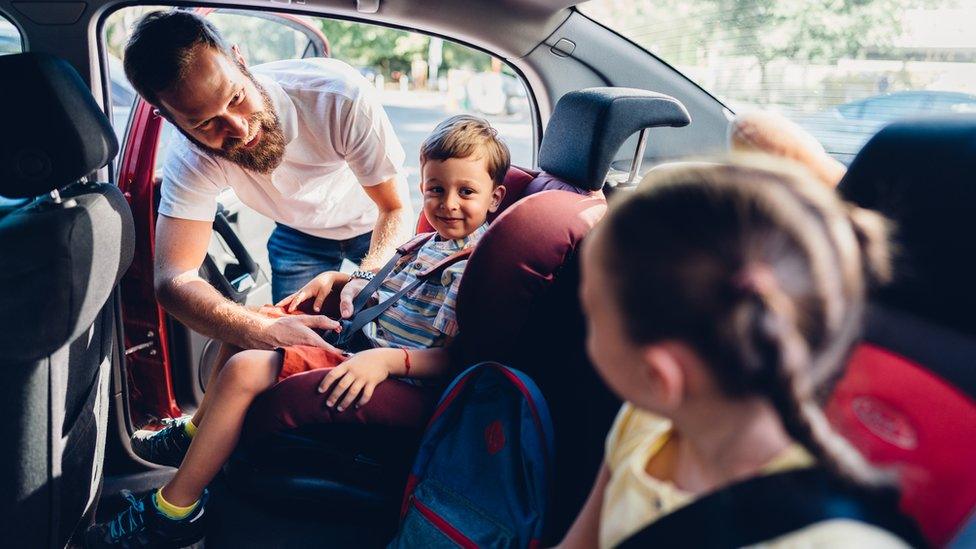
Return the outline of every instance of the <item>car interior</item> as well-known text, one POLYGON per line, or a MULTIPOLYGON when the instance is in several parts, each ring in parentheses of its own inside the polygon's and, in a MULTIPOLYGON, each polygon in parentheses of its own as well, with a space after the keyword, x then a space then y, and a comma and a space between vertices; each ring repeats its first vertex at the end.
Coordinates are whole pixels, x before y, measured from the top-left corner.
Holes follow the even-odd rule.
MULTIPOLYGON (((77 544, 86 526, 121 509, 123 488, 142 493, 169 480, 174 470, 143 462, 129 448, 129 435, 144 425, 193 411, 202 396, 218 344, 189 330, 157 305, 152 287, 153 237, 160 182, 156 170, 164 121, 149 104, 137 98, 119 134, 102 28, 109 16, 131 4, 113 0, 47 5, 0 0, 0 15, 20 33, 23 53, 0 54, 0 74, 15 85, 0 85, 0 112, 13 130, 0 134, 0 338, 6 467, 0 475, 5 546, 61 548, 77 544)), ((603 440, 620 403, 603 384, 586 355, 584 322, 578 295, 580 244, 606 211, 608 197, 627 192, 652 166, 726 152, 731 108, 662 59, 582 13, 571 0, 470 1, 323 0, 312 3, 209 2, 220 13, 283 19, 308 41, 297 55, 326 57, 338 50, 335 37, 307 30, 304 16, 374 24, 452 40, 502 59, 526 86, 532 132, 531 165, 513 165, 505 179, 506 197, 467 265, 458 296, 459 337, 449 349, 458 368, 491 359, 525 372, 539 385, 552 413, 556 442, 555 479, 543 545, 558 544, 581 508, 603 459, 603 440)), ((873 294, 862 341, 827 403, 831 422, 873 463, 895 471, 903 487, 901 505, 934 547, 976 546, 976 445, 976 381, 969 358, 976 352, 971 224, 976 197, 969 185, 976 155, 976 117, 956 114, 895 122, 879 131, 856 153, 838 190, 848 201, 882 212, 895 223, 895 282, 873 294)), ((276 408, 296 389, 287 379, 253 403, 240 446, 213 486, 214 502, 205 542, 207 547, 383 547, 396 532, 404 487, 422 431, 374 425, 319 425, 276 408)), ((214 223, 214 244, 200 273, 228 298, 244 305, 270 302, 267 273, 245 234, 247 222, 232 201, 223 202, 214 223)), ((421 214, 415 232, 432 230, 421 214)))

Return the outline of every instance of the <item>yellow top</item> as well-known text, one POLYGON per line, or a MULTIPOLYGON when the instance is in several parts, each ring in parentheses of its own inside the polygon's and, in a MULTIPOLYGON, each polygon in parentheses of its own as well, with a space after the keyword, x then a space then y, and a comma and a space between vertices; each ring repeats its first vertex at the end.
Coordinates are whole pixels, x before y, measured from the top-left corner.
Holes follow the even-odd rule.
MULTIPOLYGON (((610 472, 610 478, 605 490, 601 512, 599 539, 601 548, 613 547, 659 518, 693 501, 696 496, 680 489, 670 482, 657 479, 646 472, 648 462, 665 446, 672 432, 670 421, 624 403, 607 438, 605 460, 610 472)), ((763 543, 758 546, 779 549, 795 548, 840 547, 908 548, 900 539, 884 530, 861 522, 845 519, 832 519, 814 524, 763 543)), ((806 449, 794 444, 761 469, 761 473, 767 474, 811 466, 814 461, 806 449)))

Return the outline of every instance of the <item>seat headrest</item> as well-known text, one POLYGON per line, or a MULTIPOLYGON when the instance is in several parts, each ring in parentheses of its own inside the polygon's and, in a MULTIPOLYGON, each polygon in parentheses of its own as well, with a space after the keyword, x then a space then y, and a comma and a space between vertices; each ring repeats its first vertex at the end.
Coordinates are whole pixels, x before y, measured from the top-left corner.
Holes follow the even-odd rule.
POLYGON ((883 129, 867 143, 854 160, 838 189, 846 198, 861 206, 879 211, 894 221, 896 246, 895 279, 892 284, 880 291, 876 299, 881 304, 918 315, 971 335, 976 335, 976 199, 976 186, 972 183, 976 168, 976 116, 956 116, 951 119, 922 119, 895 123, 883 129))
POLYGON ((553 190, 530 195, 510 207, 497 218, 479 242, 467 265, 459 290, 457 315, 460 333, 458 342, 465 354, 476 356, 493 356, 515 340, 531 311, 569 258, 573 256, 584 237, 606 212, 606 200, 601 196, 587 196, 565 191, 553 190))
POLYGON ((78 73, 66 62, 47 54, 33 52, 0 56, 0 72, 8 84, 0 87, 0 117, 7 128, 0 136, 0 195, 11 198, 29 198, 65 187, 107 164, 118 151, 118 144, 111 125, 78 73))
POLYGON ((666 95, 639 89, 611 87, 599 87, 570 92, 559 99, 546 128, 539 152, 539 166, 548 173, 583 189, 601 190, 616 153, 627 138, 645 128, 668 126, 681 127, 690 124, 690 116, 684 106, 676 99, 666 95))

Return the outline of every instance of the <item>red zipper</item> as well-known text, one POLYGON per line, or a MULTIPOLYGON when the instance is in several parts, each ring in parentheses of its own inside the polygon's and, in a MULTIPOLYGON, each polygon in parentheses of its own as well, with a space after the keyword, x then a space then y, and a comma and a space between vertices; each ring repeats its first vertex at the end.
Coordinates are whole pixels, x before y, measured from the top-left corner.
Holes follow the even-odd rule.
POLYGON ((478 545, 472 540, 455 528, 442 517, 435 513, 435 512, 415 498, 412 498, 412 502, 416 509, 431 523, 454 542, 465 549, 478 549, 478 545))

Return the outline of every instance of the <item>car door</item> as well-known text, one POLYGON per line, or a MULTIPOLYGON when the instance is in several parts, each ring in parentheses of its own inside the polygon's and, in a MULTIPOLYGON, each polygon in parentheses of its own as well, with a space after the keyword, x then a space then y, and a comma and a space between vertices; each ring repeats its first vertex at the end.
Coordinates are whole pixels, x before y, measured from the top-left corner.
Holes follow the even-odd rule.
MULTIPOLYGON (((153 284, 153 242, 160 183, 157 166, 176 130, 147 103, 138 97, 131 108, 119 168, 119 185, 129 201, 135 219, 137 239, 136 258, 121 284, 126 359, 121 378, 126 410, 118 410, 128 432, 158 418, 179 417, 184 407, 194 408, 200 400, 219 344, 171 319, 155 300, 153 284)), ((200 273, 226 297, 240 304, 263 304, 271 301, 268 263, 264 244, 274 224, 245 207, 230 189, 219 196, 220 207, 214 222, 214 233, 200 273)), ((330 45, 323 33, 308 21, 296 15, 226 9, 200 8, 196 11, 213 21, 230 43, 238 45, 250 62, 257 64, 281 59, 330 56, 330 45)))

